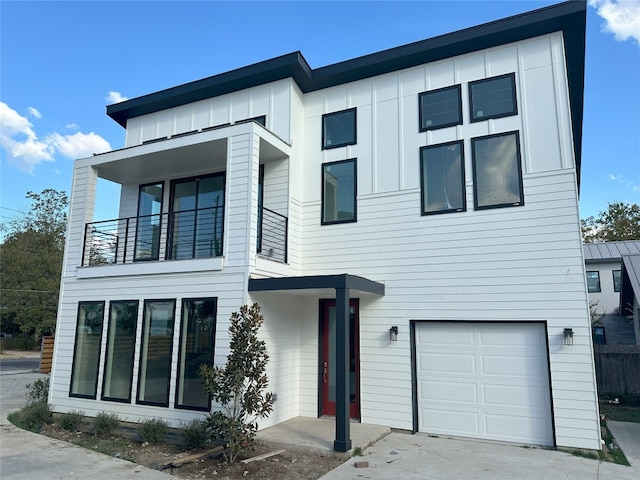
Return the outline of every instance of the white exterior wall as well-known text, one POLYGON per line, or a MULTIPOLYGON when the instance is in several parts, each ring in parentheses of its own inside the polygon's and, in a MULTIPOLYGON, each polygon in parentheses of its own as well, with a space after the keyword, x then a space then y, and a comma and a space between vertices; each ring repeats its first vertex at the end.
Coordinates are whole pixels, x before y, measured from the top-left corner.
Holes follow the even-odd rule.
POLYGON ((607 314, 618 314, 620 299, 620 292, 614 292, 613 272, 615 270, 621 271, 621 260, 605 262, 589 263, 585 264, 585 271, 598 271, 599 273, 601 292, 588 292, 589 301, 591 310, 595 315, 600 316, 607 314))

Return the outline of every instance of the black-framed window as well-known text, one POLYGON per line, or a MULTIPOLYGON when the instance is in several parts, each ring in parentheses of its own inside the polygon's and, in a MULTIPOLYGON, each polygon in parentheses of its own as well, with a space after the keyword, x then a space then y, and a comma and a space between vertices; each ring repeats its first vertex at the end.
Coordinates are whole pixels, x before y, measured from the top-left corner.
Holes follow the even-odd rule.
POLYGON ((586 273, 588 292, 591 293, 597 293, 601 292, 601 287, 600 280, 599 271, 587 271, 586 273))
POLYGON ((135 300, 128 301, 111 301, 109 307, 109 319, 108 323, 102 394, 101 399, 112 401, 131 402, 131 397, 137 324, 139 302, 135 300))
POLYGON ((470 106, 471 122, 476 122, 486 120, 492 118, 499 118, 518 114, 517 109, 515 78, 515 73, 508 74, 475 81, 469 83, 469 100, 470 106))
POLYGON ((419 94, 419 123, 421 132, 441 128, 463 124, 462 116, 461 85, 455 85, 447 87, 425 92, 419 94))
POLYGON ((134 257, 134 261, 155 260, 159 260, 160 237, 162 220, 163 182, 139 185, 138 208, 138 212, 136 228, 136 237, 134 257))
POLYGON ((168 406, 170 381, 175 309, 175 300, 145 300, 144 308, 138 379, 137 403, 160 406, 168 406))
POLYGON ((357 121, 356 108, 353 108, 345 110, 322 115, 322 149, 328 149, 357 144, 357 121))
POLYGON ((101 351, 101 340, 102 336, 105 301, 83 301, 78 304, 77 322, 76 329, 69 396, 96 399, 97 394, 99 363, 101 351))
POLYGON ((356 198, 357 192, 357 177, 356 159, 346 160, 328 163, 322 165, 322 217, 321 222, 323 225, 328 224, 355 222, 357 218, 356 198))
POLYGON ((613 270, 612 272, 613 280, 614 292, 620 292, 621 288, 621 270, 613 270))
POLYGON ((211 404, 209 396, 204 388, 198 373, 201 365, 212 365, 214 359, 217 297, 198 299, 183 299, 182 303, 177 383, 175 407, 189 409, 208 411, 211 404))
POLYGON ((420 148, 421 160, 420 166, 421 182, 422 215, 466 211, 463 141, 457 141, 420 148))
POLYGON ((524 201, 519 136, 518 131, 510 132, 471 139, 473 166, 474 194, 475 208, 479 209, 503 207, 520 206, 524 205, 524 201))

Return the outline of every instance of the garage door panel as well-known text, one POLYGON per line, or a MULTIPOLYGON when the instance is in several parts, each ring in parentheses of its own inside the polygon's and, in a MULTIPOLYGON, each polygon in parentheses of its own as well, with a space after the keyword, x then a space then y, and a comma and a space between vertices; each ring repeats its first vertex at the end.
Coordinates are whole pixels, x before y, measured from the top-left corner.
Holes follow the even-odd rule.
POLYGON ((553 445, 546 338, 546 331, 543 323, 488 323, 424 322, 415 324, 418 413, 418 429, 423 432, 546 445, 553 445))
POLYGON ((432 373, 442 373, 447 375, 454 374, 476 374, 476 357, 472 354, 446 354, 430 352, 418 354, 419 363, 420 367, 420 371, 432 373))

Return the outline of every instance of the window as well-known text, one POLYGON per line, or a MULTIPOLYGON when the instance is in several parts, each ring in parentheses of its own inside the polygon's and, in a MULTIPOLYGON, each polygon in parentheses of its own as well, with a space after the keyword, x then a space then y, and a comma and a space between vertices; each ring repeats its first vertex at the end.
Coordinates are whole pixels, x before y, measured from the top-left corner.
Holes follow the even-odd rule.
POLYGON ((462 124, 461 89, 460 85, 453 86, 431 91, 421 93, 419 96, 419 120, 421 132, 434 129, 447 127, 462 124))
POLYGON ((515 206, 524 205, 519 141, 518 132, 507 133, 475 138, 471 140, 472 146, 474 191, 475 209, 515 206))
POLYGON ((599 275, 599 271, 588 271, 586 272, 588 291, 590 293, 596 293, 601 292, 600 280, 599 275))
POLYGON ((102 400, 130 402, 132 384, 138 311, 139 301, 111 301, 109 311, 109 320, 107 333, 106 352, 102 393, 102 400))
POLYGON ((356 159, 351 159, 330 163, 324 164, 322 174, 322 215, 321 224, 327 224, 351 222, 356 222, 356 159))
POLYGON ((162 218, 161 214, 162 212, 163 182, 153 184, 143 185, 139 186, 138 212, 136 231, 136 238, 134 258, 136 261, 147 260, 159 260, 160 233, 162 218))
POLYGON ((213 365, 215 338, 216 306, 216 298, 207 298, 205 299, 183 299, 182 306, 182 317, 181 321, 176 400, 175 404, 176 408, 184 408, 209 411, 210 407, 210 399, 202 384, 198 371, 202 364, 213 365))
POLYGON ((504 75, 472 82, 469 83, 469 93, 471 113, 471 122, 475 122, 485 120, 492 118, 499 118, 518 114, 517 109, 515 83, 515 73, 504 75))
POLYGON ((621 270, 612 270, 613 278, 614 292, 620 292, 621 286, 621 270))
POLYGON ((356 144, 356 108, 323 115, 322 120, 322 149, 329 149, 356 144))
POLYGON ((98 301, 94 302, 80 302, 78 306, 77 322, 74 349, 73 362, 69 395, 73 397, 79 397, 95 399, 97 395, 98 373, 101 348, 101 341, 103 324, 104 302, 98 301))
POLYGON ((140 356, 140 368, 138 382, 137 403, 161 406, 168 406, 170 381, 175 307, 175 300, 146 300, 144 306, 142 341, 140 356))
POLYGON ((422 211, 423 215, 438 213, 466 211, 463 142, 459 141, 421 148, 421 177, 422 211))
POLYGON ((214 175, 173 182, 172 187, 172 232, 168 258, 175 259, 208 258, 222 255, 223 251, 222 242, 223 238, 225 182, 225 176, 223 172, 214 175))

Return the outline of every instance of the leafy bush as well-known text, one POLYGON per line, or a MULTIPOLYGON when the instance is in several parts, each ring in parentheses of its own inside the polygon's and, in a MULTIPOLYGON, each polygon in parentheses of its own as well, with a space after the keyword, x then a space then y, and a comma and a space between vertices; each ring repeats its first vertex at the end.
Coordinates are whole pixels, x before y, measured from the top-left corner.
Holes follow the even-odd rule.
POLYGON ((34 339, 33 335, 24 333, 17 336, 4 338, 3 341, 3 348, 9 350, 33 350, 39 347, 38 342, 34 339))
POLYGON ((100 412, 94 419, 92 429, 93 434, 97 436, 107 436, 112 433, 115 429, 119 427, 120 418, 115 414, 108 414, 105 412, 100 412))
POLYGON ((26 395, 27 397, 27 406, 36 403, 45 403, 48 401, 48 397, 50 384, 49 378, 48 377, 44 379, 37 379, 32 383, 25 385, 29 390, 26 395))
POLYGON ((81 423, 84 416, 84 411, 74 411, 76 410, 61 414, 58 419, 58 423, 63 429, 71 432, 75 432, 81 423))
POLYGON ((229 331, 231 337, 229 354, 225 367, 201 365, 199 373, 206 390, 222 409, 208 415, 206 419, 209 435, 213 442, 222 441, 226 449, 223 453, 227 462, 232 463, 243 450, 252 448, 252 442, 256 435, 258 427, 257 419, 268 417, 273 408, 272 394, 263 392, 269 384, 265 372, 268 359, 265 342, 258 339, 258 331, 263 322, 259 305, 255 303, 250 307, 246 305, 241 307, 240 312, 235 312, 231 315, 229 331))
POLYGON ((11 414, 8 418, 10 422, 19 427, 34 432, 39 433, 43 426, 52 422, 52 413, 49 406, 46 402, 37 402, 28 405, 22 410, 11 414))
POLYGON ((139 433, 142 440, 151 444, 155 444, 162 443, 166 438, 168 423, 159 418, 154 418, 143 421, 139 429, 139 433))
POLYGON ((198 419, 194 419, 186 424, 181 424, 181 428, 179 431, 179 438, 184 447, 189 450, 201 448, 208 442, 208 436, 206 424, 204 421, 198 419))

